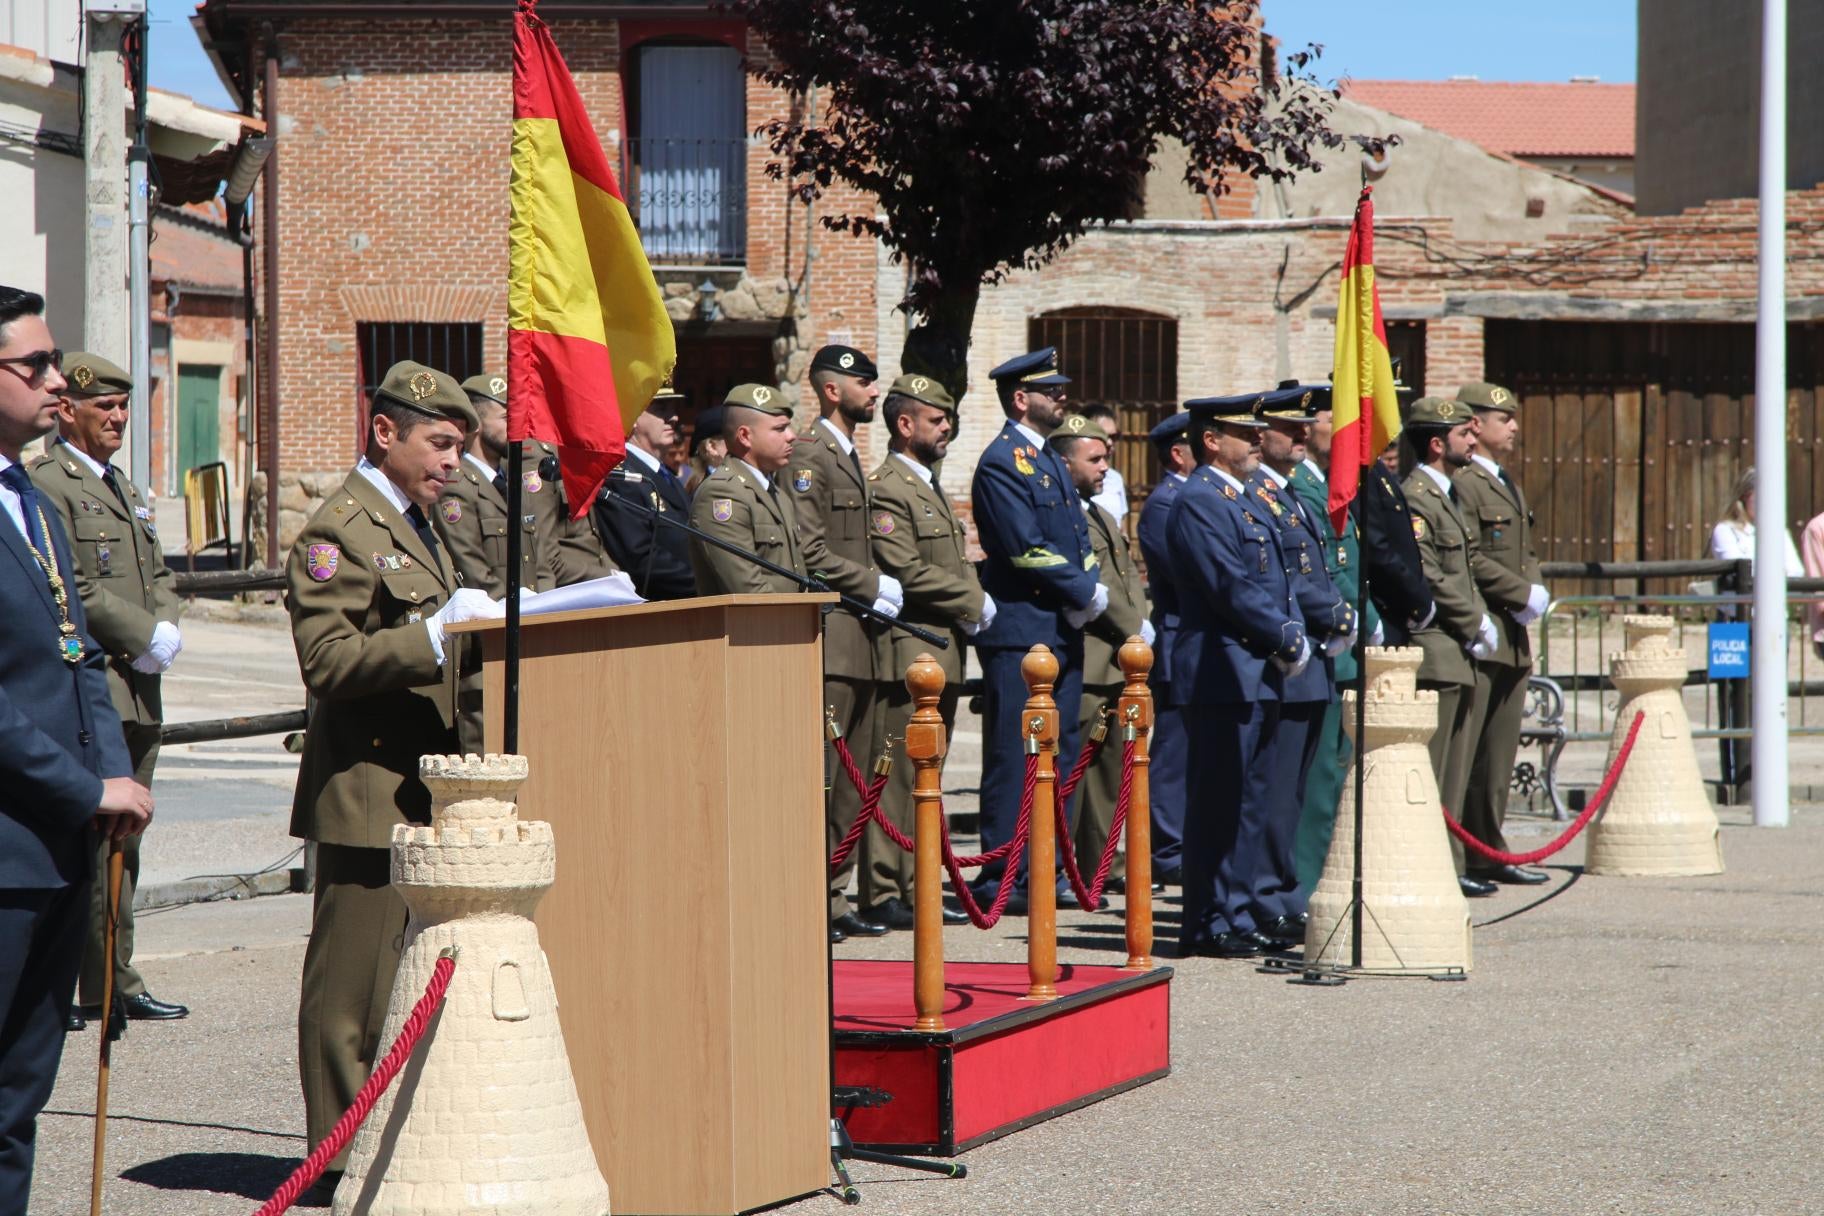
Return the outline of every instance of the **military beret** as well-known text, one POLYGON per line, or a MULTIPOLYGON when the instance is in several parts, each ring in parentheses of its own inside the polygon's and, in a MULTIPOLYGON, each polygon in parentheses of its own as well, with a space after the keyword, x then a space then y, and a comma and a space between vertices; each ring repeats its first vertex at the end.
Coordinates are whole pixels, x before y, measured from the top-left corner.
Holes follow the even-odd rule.
POLYGON ((479 424, 478 415, 468 396, 451 376, 414 361, 407 360, 395 363, 387 371, 376 393, 376 398, 384 398, 420 413, 461 423, 472 432, 479 424))
POLYGON ((1106 434, 1094 420, 1082 414, 1071 413, 1065 416, 1059 425, 1048 438, 1048 443, 1054 446, 1078 438, 1091 438, 1107 440, 1106 434))
POLYGON ((507 404, 508 381, 505 375, 500 373, 485 373, 472 376, 462 382, 460 386, 465 392, 475 396, 485 397, 503 406, 507 404))
POLYGON ((699 412, 694 424, 690 446, 690 450, 693 456, 706 439, 721 438, 725 414, 720 405, 706 408, 699 412))
POLYGON ((772 415, 790 417, 794 411, 790 402, 776 387, 745 382, 732 388, 724 398, 723 405, 744 407, 772 415))
POLYGON ((828 370, 858 377, 865 380, 878 379, 878 369, 872 360, 863 352, 850 346, 833 344, 824 346, 815 353, 810 364, 810 371, 828 370))
POLYGON ((1056 347, 1047 347, 1020 355, 1001 363, 989 372, 989 377, 996 382, 1012 380, 1024 385, 1045 387, 1069 384, 1072 380, 1059 371, 1056 347))
POLYGON ((1256 408, 1264 402, 1265 394, 1260 392, 1228 396, 1214 396, 1188 400, 1183 404, 1193 418, 1202 418, 1233 425, 1264 428, 1266 423, 1256 416, 1256 408))
POLYGON ((1149 441, 1156 447, 1163 450, 1187 439, 1191 416, 1188 411, 1181 411, 1169 417, 1152 427, 1148 434, 1149 441))
MULTIPOLYGON (((1315 416, 1318 390, 1322 386, 1301 384, 1296 381, 1286 381, 1262 396, 1257 412, 1262 419, 1301 422, 1308 421, 1315 416)), ((1324 387, 1324 405, 1328 405, 1328 388, 1324 387)))
POLYGON ((73 352, 63 357, 62 372, 68 384, 66 395, 74 397, 95 397, 130 393, 132 389, 131 375, 112 362, 99 356, 85 352, 73 352))
POLYGON ((1504 387, 1489 382, 1477 382, 1461 385, 1456 400, 1476 410, 1496 410, 1512 414, 1517 411, 1518 401, 1512 392, 1504 387))
POLYGON ((1407 421, 1407 425, 1451 428, 1468 422, 1473 414, 1470 408, 1460 401, 1445 397, 1428 396, 1419 399, 1413 403, 1407 421))
POLYGON ((889 395, 900 395, 914 399, 952 414, 957 413, 954 399, 942 384, 934 378, 917 374, 903 374, 894 381, 889 390, 889 395))

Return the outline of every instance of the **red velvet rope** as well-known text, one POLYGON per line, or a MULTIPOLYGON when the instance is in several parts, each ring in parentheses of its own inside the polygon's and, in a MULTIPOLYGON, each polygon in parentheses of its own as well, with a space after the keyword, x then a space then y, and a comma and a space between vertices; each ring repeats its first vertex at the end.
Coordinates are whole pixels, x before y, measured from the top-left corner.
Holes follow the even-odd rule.
POLYGON ((346 1111, 329 1134, 254 1215, 276 1216, 289 1210, 304 1191, 319 1178, 331 1160, 345 1147, 419 1042, 446 995, 455 966, 454 957, 446 955, 437 959, 432 976, 388 1053, 379 1062, 346 1111))
POLYGON ((829 860, 829 868, 833 873, 844 864, 858 842, 870 820, 879 823, 901 848, 910 850, 912 846, 893 827, 879 810, 879 803, 888 779, 888 774, 876 774, 872 782, 864 786, 860 771, 844 738, 838 735, 832 741, 839 759, 850 780, 862 797, 862 803, 855 819, 829 860))
POLYGON ((1005 847, 1007 862, 989 910, 983 913, 961 872, 964 866, 975 859, 957 857, 952 850, 946 817, 940 814, 939 819, 944 863, 955 894, 963 910, 975 927, 986 930, 994 927, 1002 916, 1016 884, 1020 865, 1030 833, 1036 787, 1038 758, 1037 753, 1028 753, 1026 762, 1020 806, 1014 836, 1005 847))
POLYGON ((1066 779, 1059 788, 1055 804, 1060 808, 1067 807, 1088 768, 1095 762, 1106 742, 1106 735, 1099 739, 1091 736, 1080 749, 1074 766, 1066 779))
POLYGON ((1605 804, 1622 772, 1644 721, 1644 713, 1637 712, 1615 761, 1587 807, 1560 837, 1545 846, 1526 853, 1512 853, 1494 849, 1473 836, 1455 820, 1446 808, 1443 812, 1447 828, 1466 848, 1487 860, 1506 865, 1525 865, 1542 860, 1565 848, 1605 804))
POLYGON ((1077 867, 1063 801, 1058 804, 1058 828, 1063 866, 1072 888, 1083 908, 1092 912, 1100 910, 1105 885, 1119 848, 1127 817, 1132 795, 1137 740, 1129 739, 1124 742, 1121 779, 1116 808, 1097 870, 1091 883, 1085 884, 1077 867))

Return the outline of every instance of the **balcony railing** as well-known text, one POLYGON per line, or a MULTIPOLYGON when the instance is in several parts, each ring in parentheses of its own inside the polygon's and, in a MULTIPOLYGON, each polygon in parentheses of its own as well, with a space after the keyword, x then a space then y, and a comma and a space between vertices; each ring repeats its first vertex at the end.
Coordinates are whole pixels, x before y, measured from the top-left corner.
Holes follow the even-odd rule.
POLYGON ((747 142, 741 138, 715 139, 653 138, 628 140, 622 152, 622 179, 649 259, 656 263, 738 265, 745 263, 746 173, 747 142))

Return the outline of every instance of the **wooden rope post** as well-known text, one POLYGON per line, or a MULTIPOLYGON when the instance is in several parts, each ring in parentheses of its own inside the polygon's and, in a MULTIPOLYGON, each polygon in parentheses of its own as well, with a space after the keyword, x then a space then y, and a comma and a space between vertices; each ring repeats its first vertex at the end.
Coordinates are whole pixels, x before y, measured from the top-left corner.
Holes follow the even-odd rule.
POLYGON ((944 981, 942 880, 943 876, 941 770, 947 751, 947 739, 939 705, 946 681, 942 667, 929 653, 920 653, 908 669, 904 680, 916 707, 906 730, 905 753, 915 768, 913 795, 916 817, 914 895, 914 956, 916 1031, 942 1031, 946 1028, 943 1016, 944 981))
POLYGON ((1056 849, 1056 757, 1059 735, 1059 716, 1053 693, 1060 664, 1045 645, 1034 645, 1021 663, 1021 673, 1031 692, 1021 719, 1028 753, 1038 756, 1028 851, 1028 954, 1029 990, 1024 999, 1034 1001, 1057 1000, 1056 849))
POLYGON ((1129 954, 1126 970, 1151 970, 1153 939, 1149 754, 1154 708, 1147 679, 1154 660, 1153 651, 1137 636, 1130 636, 1116 656, 1126 680, 1116 708, 1121 742, 1134 741, 1133 776, 1125 826, 1127 868, 1125 910, 1126 942, 1129 954))

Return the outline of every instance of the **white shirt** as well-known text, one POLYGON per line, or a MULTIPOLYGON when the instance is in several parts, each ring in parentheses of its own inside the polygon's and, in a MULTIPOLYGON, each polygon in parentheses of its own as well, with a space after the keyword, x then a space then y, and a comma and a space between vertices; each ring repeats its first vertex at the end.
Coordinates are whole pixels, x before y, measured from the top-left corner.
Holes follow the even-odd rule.
POLYGON ((404 517, 407 513, 408 509, 412 504, 403 491, 383 472, 364 456, 358 462, 357 471, 379 490, 382 495, 404 517))
POLYGON ((1327 476, 1324 471, 1315 464, 1311 459, 1308 458, 1301 462, 1303 466, 1314 476, 1327 483, 1327 476))
POLYGON ((831 438, 837 443, 845 457, 853 453, 855 449, 855 443, 836 426, 826 418, 819 418, 818 423, 831 438))
POLYGON ((926 485, 930 486, 934 484, 934 475, 930 469, 921 463, 901 452, 891 453, 908 468, 921 478, 926 485))
POLYGON ((770 491, 771 482, 770 478, 744 459, 734 458, 736 463, 740 464, 757 480, 764 491, 770 491))
MULTIPOLYGON (((474 452, 470 451, 464 453, 464 459, 475 467, 490 484, 499 471, 491 466, 474 452)), ((366 463, 364 458, 362 463, 366 463)))
POLYGON ((1260 466, 1261 471, 1273 482, 1276 487, 1283 490, 1289 483, 1289 479, 1283 476, 1263 462, 1260 466))
POLYGON ((1442 472, 1429 465, 1423 464, 1416 466, 1430 476, 1447 498, 1451 495, 1452 483, 1449 477, 1442 472))
POLYGON ((635 444, 630 442, 626 446, 626 451, 629 456, 637 457, 652 473, 657 474, 661 469, 661 462, 657 457, 635 444))
MULTIPOLYGON (((9 486, 0 482, 0 505, 23 539, 29 543, 30 533, 26 524, 21 499, 18 493, 9 486)), ((0 454, 0 470, 10 467, 16 462, 0 454)))
MULTIPOLYGON (((1716 525, 1711 538, 1710 557, 1719 560, 1754 561, 1756 545, 1754 524, 1737 525, 1730 521, 1724 521, 1716 525)), ((1791 537, 1788 533, 1784 536, 1786 548, 1785 564, 1787 576, 1791 578, 1804 577, 1804 570, 1791 537)))
POLYGON ((1042 449, 1046 447, 1046 440, 1040 436, 1033 430, 1023 423, 1015 422, 1015 429, 1029 440, 1032 445, 1042 449))
POLYGON ((1167 476, 1179 483, 1182 484, 1188 481, 1188 476, 1176 472, 1168 471, 1167 476))
POLYGON ((1244 483, 1214 465, 1207 465, 1209 469, 1225 482, 1238 491, 1246 492, 1244 483))
POLYGON ((63 440, 60 440, 50 446, 54 448, 59 446, 77 458, 100 478, 106 479, 108 470, 111 466, 97 462, 94 458, 75 445, 63 440))
POLYGON ((1124 480, 1117 470, 1111 467, 1107 471, 1102 490, 1093 497, 1093 501, 1109 512, 1115 519, 1118 525, 1124 520, 1130 509, 1124 480))
POLYGON ((1479 453, 1474 453, 1471 458, 1499 481, 1502 475, 1501 468, 1495 461, 1479 453))

